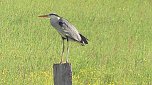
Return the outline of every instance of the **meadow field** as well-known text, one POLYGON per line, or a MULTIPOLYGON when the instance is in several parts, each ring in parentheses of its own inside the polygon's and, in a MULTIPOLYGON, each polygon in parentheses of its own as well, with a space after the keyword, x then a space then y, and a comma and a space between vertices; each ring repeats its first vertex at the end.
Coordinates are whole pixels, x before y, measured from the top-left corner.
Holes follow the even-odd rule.
POLYGON ((69 60, 72 65, 73 77, 73 85, 152 85, 152 0, 0 0, 0 85, 53 85, 53 70, 52 68, 54 63, 59 63, 62 49, 62 41, 60 36, 52 26, 51 28, 49 19, 40 18, 37 16, 45 14, 55 13, 66 18, 85 36, 89 39, 89 44, 85 46, 82 46, 77 43, 70 43, 70 49, 69 60))

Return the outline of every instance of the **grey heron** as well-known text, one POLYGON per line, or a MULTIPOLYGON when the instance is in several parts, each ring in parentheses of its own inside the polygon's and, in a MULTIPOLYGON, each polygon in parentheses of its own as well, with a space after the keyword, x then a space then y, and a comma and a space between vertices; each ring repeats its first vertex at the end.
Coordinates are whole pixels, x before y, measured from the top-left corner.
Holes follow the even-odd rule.
POLYGON ((61 61, 60 63, 64 62, 63 61, 64 50, 65 48, 64 44, 64 40, 67 40, 67 49, 66 62, 68 62, 69 49, 69 45, 68 41, 75 41, 79 43, 83 46, 86 44, 88 44, 88 39, 78 32, 78 30, 70 23, 65 19, 62 17, 61 17, 58 15, 54 13, 50 13, 52 14, 37 16, 40 17, 45 17, 50 19, 50 22, 52 26, 56 29, 61 36, 62 38, 62 43, 63 47, 62 52, 61 61))

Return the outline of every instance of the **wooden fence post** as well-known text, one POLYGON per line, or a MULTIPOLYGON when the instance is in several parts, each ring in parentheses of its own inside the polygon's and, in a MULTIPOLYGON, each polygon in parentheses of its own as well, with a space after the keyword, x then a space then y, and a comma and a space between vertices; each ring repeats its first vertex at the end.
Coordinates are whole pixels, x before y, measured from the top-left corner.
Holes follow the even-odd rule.
POLYGON ((54 85, 72 85, 72 73, 71 64, 69 63, 64 63, 62 64, 54 64, 53 67, 54 81, 54 85))

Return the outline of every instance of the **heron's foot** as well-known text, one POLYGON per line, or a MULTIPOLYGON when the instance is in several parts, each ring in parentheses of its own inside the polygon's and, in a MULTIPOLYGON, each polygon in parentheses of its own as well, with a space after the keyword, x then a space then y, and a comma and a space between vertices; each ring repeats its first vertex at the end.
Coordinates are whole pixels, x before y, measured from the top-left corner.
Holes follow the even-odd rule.
POLYGON ((60 64, 64 63, 63 62, 63 59, 61 59, 60 64))
POLYGON ((66 60, 66 63, 68 63, 68 60, 66 60))

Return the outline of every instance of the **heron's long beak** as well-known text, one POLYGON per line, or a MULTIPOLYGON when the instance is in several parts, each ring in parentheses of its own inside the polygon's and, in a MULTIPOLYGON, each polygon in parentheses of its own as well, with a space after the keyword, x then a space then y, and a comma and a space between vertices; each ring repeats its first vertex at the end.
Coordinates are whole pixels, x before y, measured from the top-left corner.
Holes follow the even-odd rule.
POLYGON ((37 17, 44 17, 48 18, 48 15, 41 15, 39 16, 37 17))

